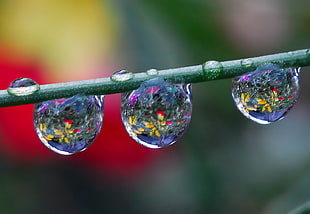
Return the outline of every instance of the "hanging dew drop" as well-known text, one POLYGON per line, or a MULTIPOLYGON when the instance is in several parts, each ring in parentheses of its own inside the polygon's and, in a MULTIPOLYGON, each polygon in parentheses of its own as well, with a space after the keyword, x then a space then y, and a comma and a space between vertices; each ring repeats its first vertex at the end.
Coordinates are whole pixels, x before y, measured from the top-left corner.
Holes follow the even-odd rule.
POLYGON ((241 66, 244 67, 251 67, 254 63, 252 59, 244 59, 242 60, 241 61, 241 66))
POLYGON ((7 92, 12 95, 17 96, 23 96, 30 95, 38 91, 39 91, 40 87, 38 83, 37 83, 33 80, 29 78, 18 78, 9 84, 9 87, 7 88, 7 92))
POLYGON ((146 71, 146 74, 149 76, 153 76, 158 75, 158 70, 156 69, 150 69, 146 71))
POLYGON ((187 128, 190 122, 192 110, 191 91, 191 84, 178 84, 174 85, 161 79, 152 79, 141 84, 139 88, 133 91, 122 94, 121 115, 124 126, 129 135, 137 142, 149 148, 162 148, 173 144, 181 137, 187 128))
POLYGON ((211 60, 212 61, 207 61, 207 62, 203 64, 203 70, 206 76, 210 79, 215 79, 219 77, 223 70, 223 66, 220 62, 211 60))
POLYGON ((92 96, 77 95, 70 98, 59 99, 47 101, 35 104, 34 111, 34 127, 39 138, 44 145, 51 150, 59 154, 68 155, 83 151, 89 147, 94 141, 98 135, 101 129, 103 121, 103 113, 104 115, 103 107, 104 95, 92 96))
POLYGON ((298 75, 300 68, 297 69, 293 68, 287 68, 281 69, 274 65, 266 65, 257 68, 254 72, 248 73, 233 79, 232 88, 232 97, 237 107, 244 116, 260 124, 268 124, 275 121, 283 119, 296 102, 299 94, 299 80, 298 75))
POLYGON ((115 73, 111 75, 110 79, 113 81, 118 82, 122 82, 127 81, 133 78, 133 76, 134 76, 132 72, 128 72, 127 70, 120 70, 122 71, 115 72, 115 73))

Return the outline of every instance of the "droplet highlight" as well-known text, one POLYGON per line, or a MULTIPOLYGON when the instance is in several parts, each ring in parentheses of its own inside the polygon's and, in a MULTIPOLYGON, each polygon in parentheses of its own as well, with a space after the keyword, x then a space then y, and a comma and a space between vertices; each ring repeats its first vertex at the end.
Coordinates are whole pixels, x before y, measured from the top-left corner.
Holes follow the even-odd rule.
POLYGON ((260 124, 268 124, 284 118, 296 102, 299 94, 299 79, 298 74, 300 69, 290 68, 285 68, 281 69, 274 65, 266 65, 257 68, 254 72, 248 73, 233 79, 232 88, 232 97, 237 107, 244 116, 260 124))
POLYGON ((23 96, 30 95, 38 91, 39 91, 40 87, 38 83, 37 83, 33 80, 29 78, 18 78, 9 84, 9 87, 7 88, 7 92, 12 95, 17 96, 23 96))
POLYGON ((219 77, 223 70, 223 66, 220 62, 212 60, 211 61, 207 61, 207 62, 203 64, 203 70, 206 76, 210 79, 215 79, 219 77))
POLYGON ((153 76, 158 75, 158 70, 156 69, 150 69, 146 71, 146 74, 150 76, 153 76))
POLYGON ((35 104, 34 111, 34 124, 35 130, 39 138, 44 145, 51 150, 59 154, 68 155, 83 151, 89 147, 94 142, 100 131, 102 126, 104 113, 103 109, 104 95, 92 96, 77 95, 70 98, 59 99, 47 101, 35 104))
POLYGON ((134 76, 132 72, 128 72, 127 70, 123 70, 116 72, 110 76, 110 79, 113 81, 118 82, 122 82, 127 81, 133 78, 133 76, 134 76))
POLYGON ((149 148, 162 148, 173 144, 181 137, 187 128, 190 122, 192 110, 191 89, 191 84, 172 84, 161 79, 152 79, 141 84, 139 88, 133 91, 124 93, 122 94, 121 115, 124 126, 129 135, 137 142, 149 148))

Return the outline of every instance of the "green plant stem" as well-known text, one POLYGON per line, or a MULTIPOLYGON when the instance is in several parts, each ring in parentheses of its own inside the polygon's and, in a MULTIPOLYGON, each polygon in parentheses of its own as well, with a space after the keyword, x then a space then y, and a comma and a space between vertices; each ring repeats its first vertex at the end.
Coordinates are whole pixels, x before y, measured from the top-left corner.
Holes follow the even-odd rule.
POLYGON ((289 214, 305 214, 310 213, 310 201, 307 202, 299 207, 288 213, 289 214))
POLYGON ((37 93, 30 95, 18 97, 13 95, 8 94, 6 90, 0 90, 0 107, 19 105, 34 103, 55 99, 70 97, 79 94, 91 95, 120 93, 138 88, 142 82, 154 78, 163 78, 175 83, 192 83, 229 78, 241 75, 249 71, 253 71, 262 64, 271 63, 275 64, 282 68, 287 67, 300 67, 310 65, 310 49, 305 49, 301 50, 293 51, 244 59, 207 63, 200 65, 163 70, 159 70, 158 75, 148 76, 145 72, 135 73, 133 78, 127 81, 119 82, 110 81, 110 78, 103 78, 80 81, 41 85, 41 89, 37 93))

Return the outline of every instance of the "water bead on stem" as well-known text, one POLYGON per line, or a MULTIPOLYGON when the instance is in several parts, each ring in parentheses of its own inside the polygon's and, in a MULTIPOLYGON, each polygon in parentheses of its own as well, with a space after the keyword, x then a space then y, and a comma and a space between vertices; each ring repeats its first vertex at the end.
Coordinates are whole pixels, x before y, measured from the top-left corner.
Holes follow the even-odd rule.
POLYGON ((30 95, 38 91, 39 91, 40 87, 38 83, 37 83, 33 80, 29 78, 18 78, 10 83, 8 89, 7 87, 7 92, 12 95, 17 96, 23 96, 30 95))
POLYGON ((248 67, 252 66, 254 62, 250 59, 245 59, 241 60, 241 66, 244 67, 248 67))
POLYGON ((133 76, 134 76, 132 72, 128 72, 127 70, 120 70, 122 71, 115 72, 115 73, 111 75, 110 79, 115 82, 122 82, 127 81, 133 78, 133 76))
POLYGON ((157 73, 159 73, 157 69, 150 69, 146 71, 146 74, 149 76, 155 76, 159 74, 157 73))
POLYGON ((223 70, 223 65, 218 61, 211 60, 206 62, 203 65, 203 70, 206 76, 207 75, 210 79, 214 79, 218 78, 223 70))

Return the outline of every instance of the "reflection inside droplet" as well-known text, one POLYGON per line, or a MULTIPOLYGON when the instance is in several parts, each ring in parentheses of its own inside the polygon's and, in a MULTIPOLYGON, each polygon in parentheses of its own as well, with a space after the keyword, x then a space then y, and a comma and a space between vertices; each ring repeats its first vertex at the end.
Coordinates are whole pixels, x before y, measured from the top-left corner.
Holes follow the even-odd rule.
POLYGON ((141 84, 140 88, 133 91, 122 94, 121 115, 125 128, 129 134, 134 140, 143 145, 150 148, 161 148, 172 144, 183 135, 189 124, 191 117, 192 108, 191 93, 191 88, 190 84, 181 84, 173 85, 161 79, 152 79, 141 84))
POLYGON ((98 96, 92 96, 76 95, 76 96, 69 98, 53 100, 43 102, 35 104, 34 111, 34 126, 37 134, 42 143, 51 150, 59 154, 68 155, 80 152, 86 149, 92 144, 99 133, 100 132, 103 120, 103 105, 104 95, 98 96))
POLYGON ((275 121, 283 119, 296 102, 299 94, 299 79, 298 77, 299 69, 289 68, 281 69, 273 65, 266 65, 258 68, 256 71, 242 75, 233 79, 232 90, 232 96, 238 109, 241 111, 244 116, 260 124, 268 124, 275 121))

